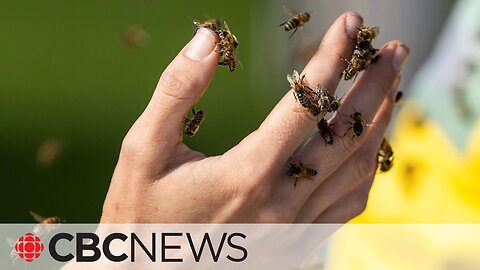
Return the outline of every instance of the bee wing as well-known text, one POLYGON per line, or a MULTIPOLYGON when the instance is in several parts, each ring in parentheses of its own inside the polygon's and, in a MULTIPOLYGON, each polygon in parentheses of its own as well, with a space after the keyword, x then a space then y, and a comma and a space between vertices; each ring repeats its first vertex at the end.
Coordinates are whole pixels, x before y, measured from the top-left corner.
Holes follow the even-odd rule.
POLYGON ((227 30, 230 34, 231 32, 228 25, 226 21, 224 21, 224 25, 226 30, 227 30))
POLYGON ((199 125, 200 125, 205 121, 207 114, 207 112, 204 112, 203 116, 200 121, 199 125))
POLYGON ((290 84, 292 88, 293 88, 293 87, 295 83, 294 78, 289 74, 287 74, 287 80, 290 84))
POLYGON ((298 14, 300 13, 298 12, 297 11, 290 8, 285 5, 283 7, 285 12, 293 16, 297 15, 298 14))
POLYGON ((380 28, 378 27, 373 27, 369 29, 376 35, 374 36, 378 36, 380 33, 380 28))
POLYGON ((294 70, 293 72, 293 76, 294 78, 299 80, 300 76, 297 70, 294 70))
POLYGON ((6 240, 8 244, 10 247, 14 247, 16 243, 16 240, 12 238, 7 238, 6 240))
POLYGON ((46 218, 33 211, 29 211, 30 215, 32 216, 34 220, 40 223, 42 223, 46 218))
POLYGON ((239 65, 241 69, 243 69, 243 65, 238 59, 237 57, 236 60, 236 61, 238 65, 239 65))

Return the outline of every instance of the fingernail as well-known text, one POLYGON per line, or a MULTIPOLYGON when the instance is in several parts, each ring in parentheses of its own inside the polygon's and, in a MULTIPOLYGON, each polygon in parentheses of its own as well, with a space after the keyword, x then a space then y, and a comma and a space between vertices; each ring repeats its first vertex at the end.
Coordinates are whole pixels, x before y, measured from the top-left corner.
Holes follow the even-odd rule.
POLYGON ((391 98, 395 100, 397 99, 397 96, 400 85, 402 78, 402 76, 400 75, 398 75, 395 80, 393 84, 392 83, 391 94, 391 98))
POLYGON ((409 54, 409 49, 406 45, 402 44, 398 44, 400 45, 397 45, 393 56, 392 61, 393 66, 396 70, 400 70, 402 67, 409 54))
POLYGON ((197 32, 193 38, 187 45, 185 49, 184 54, 186 57, 194 61, 200 61, 209 55, 213 51, 215 47, 216 39, 213 32, 209 30, 204 28, 200 28, 197 32))
POLYGON ((352 13, 348 15, 346 19, 346 30, 347 34, 350 39, 354 40, 357 38, 358 28, 362 27, 363 23, 363 19, 360 14, 356 13, 352 13))

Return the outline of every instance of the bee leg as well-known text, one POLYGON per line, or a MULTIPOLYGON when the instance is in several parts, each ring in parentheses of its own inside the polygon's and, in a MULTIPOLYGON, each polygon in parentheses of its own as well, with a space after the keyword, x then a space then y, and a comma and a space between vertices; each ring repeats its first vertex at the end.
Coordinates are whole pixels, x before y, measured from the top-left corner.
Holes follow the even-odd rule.
MULTIPOLYGON (((350 126, 346 131, 342 137, 342 138, 346 136, 348 132, 352 129, 352 126, 350 126)), ((349 122, 347 122, 351 124, 353 123, 349 122)))
POLYGON ((291 38, 295 33, 298 29, 298 27, 296 27, 292 34, 289 36, 289 39, 291 39, 291 38))
POLYGON ((294 183, 294 188, 295 190, 299 177, 297 177, 294 183))
POLYGON ((219 64, 217 65, 226 66, 229 64, 225 61, 221 61, 217 63, 219 64))
MULTIPOLYGON (((350 61, 345 58, 341 58, 341 61, 346 62, 344 63, 350 64, 350 61)), ((344 72, 345 74, 345 71, 344 72)))

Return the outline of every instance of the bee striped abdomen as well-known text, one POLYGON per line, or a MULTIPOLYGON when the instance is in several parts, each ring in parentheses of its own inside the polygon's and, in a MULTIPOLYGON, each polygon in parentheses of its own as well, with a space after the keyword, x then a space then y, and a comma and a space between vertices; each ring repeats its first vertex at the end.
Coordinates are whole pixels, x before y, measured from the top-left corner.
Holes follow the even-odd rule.
POLYGON ((284 23, 284 27, 285 31, 289 31, 296 28, 300 25, 300 20, 297 18, 295 17, 291 19, 284 23))

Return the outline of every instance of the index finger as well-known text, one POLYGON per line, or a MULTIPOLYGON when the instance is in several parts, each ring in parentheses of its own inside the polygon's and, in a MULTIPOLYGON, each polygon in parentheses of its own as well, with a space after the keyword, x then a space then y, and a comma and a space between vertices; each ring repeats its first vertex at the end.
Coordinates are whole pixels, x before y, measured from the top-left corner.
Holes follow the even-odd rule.
MULTIPOLYGON (((312 129, 316 123, 316 119, 311 117, 310 113, 298 113, 294 112, 295 109, 302 108, 292 95, 292 90, 290 90, 275 107, 252 137, 253 143, 258 146, 256 155, 266 162, 272 162, 272 164, 284 164, 299 146, 310 134, 312 129)), ((355 12, 347 12, 337 18, 326 34, 317 51, 301 74, 306 74, 305 79, 306 84, 314 89, 316 84, 320 84, 328 88, 333 95, 340 79, 345 66, 341 59, 351 57, 354 47, 358 28, 362 26, 363 20, 361 16, 355 12)))

